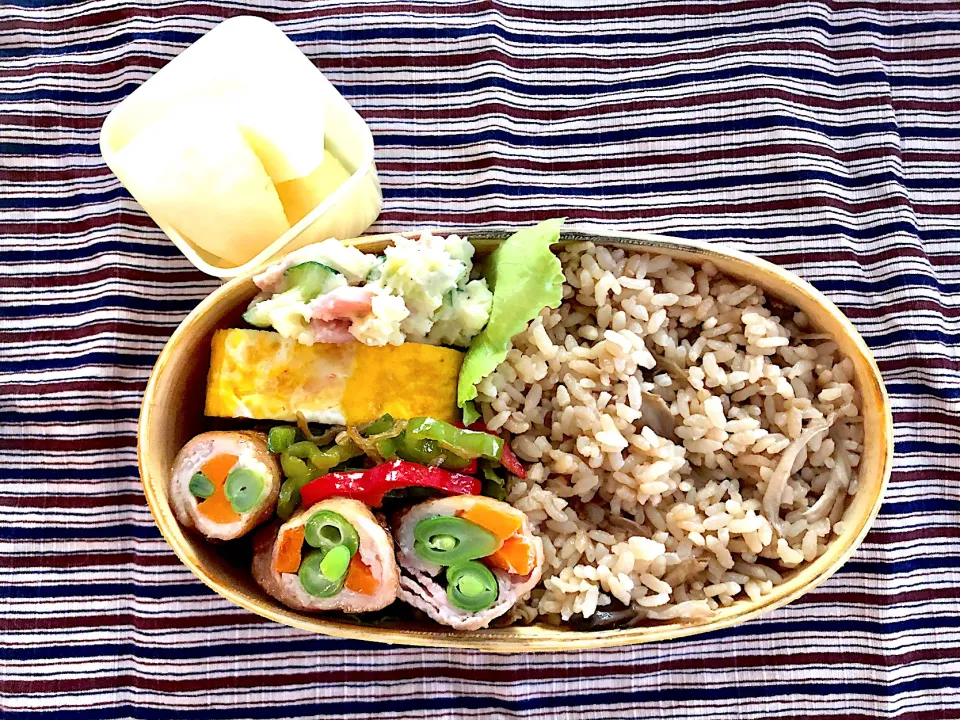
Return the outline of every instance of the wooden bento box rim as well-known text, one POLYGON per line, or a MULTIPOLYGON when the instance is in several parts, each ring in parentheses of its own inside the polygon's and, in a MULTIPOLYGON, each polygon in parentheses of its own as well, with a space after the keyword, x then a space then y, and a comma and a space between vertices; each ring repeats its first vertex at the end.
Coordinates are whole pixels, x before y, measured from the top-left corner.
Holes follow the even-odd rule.
MULTIPOLYGON (((454 647, 500 652, 582 650, 666 640, 728 628, 781 607, 826 581, 860 545, 878 512, 891 470, 893 450, 892 417, 889 401, 877 365, 861 336, 835 305, 804 280, 768 262, 731 249, 714 247, 692 241, 643 233, 627 233, 582 226, 563 231, 561 244, 593 240, 607 245, 638 246, 697 263, 713 261, 723 272, 758 285, 792 304, 818 305, 817 324, 827 318, 844 337, 839 344, 854 361, 865 424, 871 409, 871 432, 865 434, 865 451, 859 467, 868 470, 853 501, 861 506, 859 513, 825 553, 758 601, 742 600, 718 610, 707 619, 690 622, 668 622, 621 630, 575 631, 541 625, 494 628, 471 632, 455 632, 428 621, 399 627, 365 626, 335 619, 336 615, 316 616, 287 609, 258 590, 251 592, 217 580, 194 548, 205 542, 185 532, 177 523, 166 497, 169 468, 151 467, 150 450, 154 411, 163 400, 157 388, 180 344, 212 308, 227 298, 237 302, 244 293, 252 297, 251 280, 256 270, 231 280, 203 300, 178 326, 160 354, 146 388, 138 426, 138 463, 146 499, 160 532, 183 563, 206 585, 232 602, 263 617, 305 630, 348 639, 431 647, 454 647)), ((463 233, 482 250, 488 250, 512 232, 508 230, 463 233)), ((392 234, 364 236, 344 242, 378 253, 389 242, 392 234)), ((400 233, 411 238, 419 233, 400 233)))

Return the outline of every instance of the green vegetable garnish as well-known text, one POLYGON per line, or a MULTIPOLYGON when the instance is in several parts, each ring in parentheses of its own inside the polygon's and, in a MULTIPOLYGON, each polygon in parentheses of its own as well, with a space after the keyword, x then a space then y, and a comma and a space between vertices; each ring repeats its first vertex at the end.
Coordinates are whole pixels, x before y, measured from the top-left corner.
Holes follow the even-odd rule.
POLYGON ((319 457, 312 460, 319 471, 326 472, 335 467, 352 459, 363 455, 363 451, 353 443, 343 445, 335 444, 324 450, 319 457))
POLYGON ((414 440, 432 440, 459 457, 467 460, 481 458, 499 461, 503 452, 503 439, 487 433, 458 428, 448 423, 432 418, 421 417, 410 419, 405 430, 407 438, 414 440))
POLYGON ((457 517, 434 517, 421 520, 414 529, 415 540, 414 550, 424 560, 445 566, 453 566, 472 560, 488 556, 497 550, 502 543, 494 534, 473 522, 457 517))
POLYGON ((351 443, 343 445, 334 444, 323 450, 317 455, 310 459, 316 469, 322 473, 326 473, 335 467, 364 454, 362 450, 351 442, 351 443))
POLYGON ((481 416, 474 400, 468 400, 459 404, 462 410, 462 424, 469 426, 475 423, 481 416))
MULTIPOLYGON (((324 573, 323 563, 328 553, 321 550, 313 550, 306 555, 301 564, 297 574, 301 585, 305 592, 316 597, 331 597, 339 593, 342 588, 346 572, 332 580, 327 577, 324 573)), ((336 559, 327 562, 327 569, 332 575, 332 571, 340 562, 336 559)), ((349 563, 349 554, 347 559, 349 563)), ((344 548, 343 552, 347 552, 344 548)))
POLYGON ((316 478, 310 472, 299 476, 289 477, 282 484, 279 492, 276 513, 279 518, 283 520, 289 519, 297 509, 301 502, 301 491, 304 486, 316 478))
POLYGON ((320 455, 321 451, 314 443, 308 440, 304 440, 290 445, 283 451, 287 454, 293 457, 303 459, 309 459, 311 462, 320 455))
MULTIPOLYGON (((396 457, 423 465, 442 467, 448 469, 459 469, 467 466, 476 453, 468 448, 460 450, 454 448, 453 444, 461 431, 454 426, 429 418, 414 418, 408 421, 397 421, 387 414, 358 429, 362 437, 371 439, 366 451, 375 450, 371 455, 378 461, 392 459, 396 457)), ((490 441, 484 439, 479 450, 490 450, 490 441)), ((494 437, 493 443, 500 441, 494 437)))
POLYGON ((268 437, 268 451, 275 453, 280 453, 287 449, 296 442, 298 430, 294 427, 290 426, 275 426, 269 430, 268 437))
POLYGON ((465 467, 469 464, 469 460, 465 459, 442 447, 435 439, 418 439, 405 432, 396 438, 396 442, 386 447, 390 454, 383 453, 385 458, 397 456, 405 460, 423 465, 437 466, 453 470, 465 467), (443 458, 441 463, 437 463, 437 458, 443 458))
POLYGON ((339 465, 363 454, 355 444, 340 445, 334 444, 322 450, 309 441, 299 441, 282 450, 280 458, 281 466, 286 478, 279 491, 276 513, 281 519, 285 520, 292 516, 301 502, 301 490, 306 484, 328 472, 339 465), (300 458, 309 459, 309 463, 300 458))
POLYGON ((305 526, 305 540, 311 546, 328 552, 339 546, 345 547, 349 552, 348 558, 357 552, 359 544, 359 536, 353 525, 338 513, 327 510, 320 510, 310 517, 305 526))
POLYGON ((201 473, 196 473, 191 478, 189 482, 189 490, 194 496, 205 499, 211 497, 215 491, 215 487, 210 479, 201 473))
POLYGON ((362 450, 352 443, 341 445, 334 444, 322 450, 309 440, 305 440, 291 444, 281 452, 281 465, 286 477, 300 477, 313 471, 317 471, 321 474, 326 473, 334 467, 363 454, 362 450), (309 464, 303 461, 308 460, 309 464))
POLYGON ((489 320, 483 331, 473 339, 461 368, 458 384, 458 405, 464 409, 464 424, 471 425, 479 416, 474 407, 471 411, 466 404, 477 396, 476 385, 491 373, 505 359, 513 337, 524 330, 544 307, 557 308, 561 302, 564 277, 559 259, 550 249, 550 245, 558 241, 563 219, 553 219, 519 231, 502 243, 487 260, 485 276, 493 294, 493 301, 489 320))
POLYGON ((485 465, 481 468, 484 479, 482 495, 498 500, 503 501, 506 497, 505 480, 498 475, 493 469, 485 465))
POLYGON ((289 454, 289 448, 282 452, 280 460, 282 469, 286 478, 298 478, 309 474, 309 469, 306 463, 302 460, 289 454))
POLYGON ((370 438, 371 442, 366 445, 365 452, 376 451, 370 455, 377 461, 390 459, 397 456, 399 447, 403 439, 402 427, 406 421, 398 421, 403 424, 398 428, 398 422, 390 414, 386 414, 358 429, 362 438, 370 438))
POLYGON ((402 432, 399 436, 375 439, 374 444, 377 452, 384 460, 388 460, 397 457, 399 449, 404 440, 404 436, 402 432))
POLYGON ((446 575, 448 599, 453 606, 469 612, 477 612, 487 609, 496 602, 499 592, 497 581, 492 572, 482 564, 475 562, 467 562, 447 569, 446 575))
POLYGON ((224 489, 226 497, 234 511, 241 514, 249 511, 257 504, 264 489, 264 479, 257 473, 249 469, 233 469, 226 478, 224 489))
POLYGON ((396 422, 392 416, 388 414, 384 414, 383 416, 369 423, 359 430, 364 437, 368 437, 384 433, 390 430, 394 427, 396 422))

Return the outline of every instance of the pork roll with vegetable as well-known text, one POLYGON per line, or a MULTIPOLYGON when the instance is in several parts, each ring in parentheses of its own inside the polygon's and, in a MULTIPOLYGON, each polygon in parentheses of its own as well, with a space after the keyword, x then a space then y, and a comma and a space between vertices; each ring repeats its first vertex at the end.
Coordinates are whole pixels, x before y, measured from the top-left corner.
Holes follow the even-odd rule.
POLYGON ((424 612, 435 621, 459 630, 473 630, 485 627, 494 619, 504 614, 539 582, 544 558, 541 540, 533 534, 529 520, 524 513, 503 502, 480 496, 456 496, 428 501, 415 506, 401 516, 395 526, 401 575, 398 598, 424 612))
POLYGON ((379 610, 389 605, 396 599, 399 580, 392 539, 366 506, 354 499, 331 498, 299 511, 283 525, 264 528, 255 539, 252 573, 258 584, 271 596, 293 609, 305 611, 339 610, 355 613, 379 610))
POLYGON ((172 507, 180 523, 211 539, 225 541, 240 537, 271 516, 275 507, 281 481, 279 466, 268 448, 266 435, 257 432, 242 431, 238 432, 207 432, 194 437, 179 451, 173 466, 169 488, 172 507))

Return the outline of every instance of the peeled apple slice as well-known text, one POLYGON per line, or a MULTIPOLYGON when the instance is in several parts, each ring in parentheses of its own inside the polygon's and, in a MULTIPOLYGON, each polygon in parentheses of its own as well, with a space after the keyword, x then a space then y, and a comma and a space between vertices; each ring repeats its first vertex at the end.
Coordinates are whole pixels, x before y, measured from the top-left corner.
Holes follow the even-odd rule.
POLYGON ((351 174, 329 150, 324 150, 322 164, 305 177, 292 180, 277 185, 277 191, 284 208, 288 222, 293 226, 319 205, 350 178, 351 174))
POLYGON ((196 100, 179 105, 146 128, 118 152, 115 158, 116 171, 125 186, 155 219, 171 226, 197 246, 233 265, 244 264, 290 228, 277 192, 261 162, 242 136, 230 111, 221 103, 196 100))
POLYGON ((262 163, 267 173, 275 185, 309 175, 324 161, 324 111, 322 98, 316 95, 298 93, 286 83, 263 79, 243 88, 233 90, 221 96, 225 103, 229 106, 242 135, 262 163))

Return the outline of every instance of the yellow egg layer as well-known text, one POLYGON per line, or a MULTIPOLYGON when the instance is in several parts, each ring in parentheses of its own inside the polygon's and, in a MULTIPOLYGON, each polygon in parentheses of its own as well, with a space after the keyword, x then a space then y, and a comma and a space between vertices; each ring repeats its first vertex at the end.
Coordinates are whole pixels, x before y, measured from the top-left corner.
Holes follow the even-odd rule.
POLYGON ((206 414, 212 416, 295 421, 297 411, 310 421, 334 424, 362 424, 388 413, 397 418, 428 416, 451 422, 459 419, 456 403, 456 385, 464 353, 448 348, 412 343, 395 346, 371 347, 358 343, 337 345, 319 344, 307 346, 273 332, 241 329, 218 330, 213 336, 206 396, 206 414))

